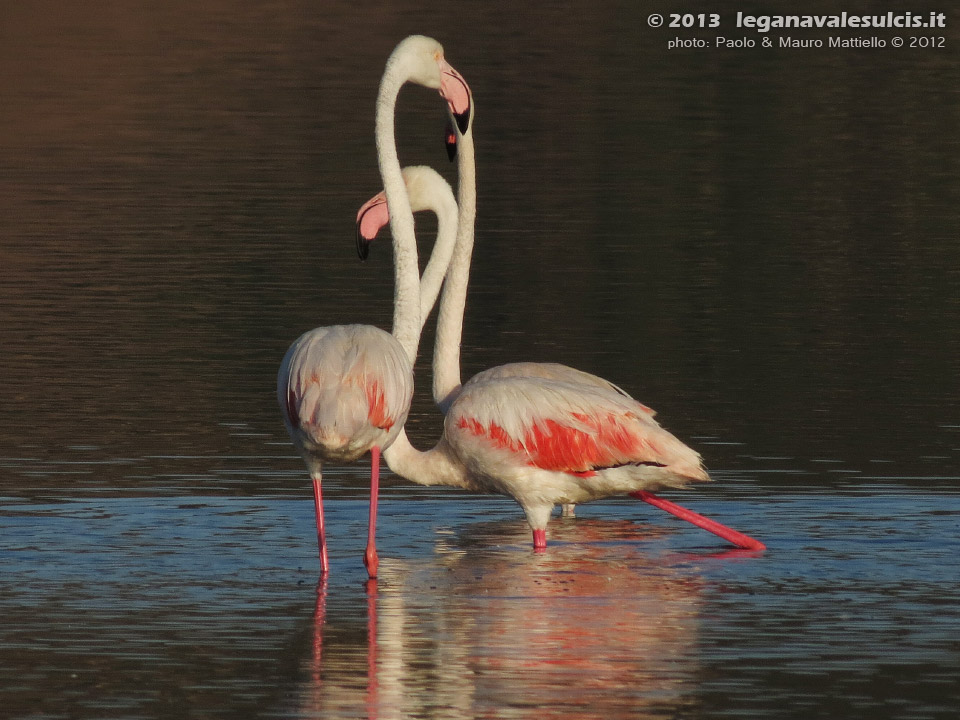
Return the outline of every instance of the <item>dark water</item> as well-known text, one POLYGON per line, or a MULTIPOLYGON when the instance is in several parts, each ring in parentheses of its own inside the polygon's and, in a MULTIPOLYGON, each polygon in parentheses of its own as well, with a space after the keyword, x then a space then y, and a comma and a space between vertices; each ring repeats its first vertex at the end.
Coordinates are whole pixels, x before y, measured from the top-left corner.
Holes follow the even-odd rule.
MULTIPOLYGON (((667 51, 668 38, 719 33, 649 28, 647 14, 689 10, 602 2, 578 13, 561 6, 314 3, 100 3, 88 8, 34 0, 0 9, 0 706, 15 718, 604 717, 952 717, 960 703, 960 173, 959 16, 947 13, 946 48, 667 51), (378 190, 371 114, 382 64, 397 41, 413 31, 434 35, 475 91, 479 188, 478 239, 464 334, 464 374, 510 360, 557 360, 609 377, 658 410, 664 424, 703 453, 717 483, 676 499, 767 542, 767 553, 747 556, 636 501, 614 500, 581 506, 576 520, 553 521, 549 552, 534 556, 520 511, 508 500, 418 489, 388 477, 381 513, 381 577, 376 587, 364 585, 365 477, 362 465, 332 469, 325 479, 333 571, 319 588, 308 480, 283 431, 274 397, 275 372, 289 342, 309 327, 345 321, 390 326, 392 287, 388 251, 362 265, 354 258, 352 222, 358 205, 378 190)), ((435 95, 412 87, 402 93, 397 123, 404 163, 430 163, 455 180, 440 141, 443 119, 435 95)), ((420 447, 434 442, 439 424, 422 380, 409 430, 420 447)), ((427 378, 432 334, 428 328, 418 377, 427 378)), ((734 12, 760 11, 721 2, 727 36, 734 12)), ((813 2, 803 12, 836 12, 832 4, 813 2)))

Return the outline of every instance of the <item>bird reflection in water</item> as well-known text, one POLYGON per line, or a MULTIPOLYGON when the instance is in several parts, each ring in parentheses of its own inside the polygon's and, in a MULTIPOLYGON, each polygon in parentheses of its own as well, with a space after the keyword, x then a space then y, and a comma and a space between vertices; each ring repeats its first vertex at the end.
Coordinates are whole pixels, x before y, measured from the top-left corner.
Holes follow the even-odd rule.
POLYGON ((427 715, 449 717, 502 716, 540 718, 634 718, 663 713, 684 714, 696 704, 697 645, 703 581, 695 565, 711 556, 690 554, 672 559, 648 553, 651 538, 670 531, 627 521, 581 520, 559 525, 550 554, 523 554, 515 551, 528 542, 528 528, 521 522, 476 523, 460 533, 439 533, 432 557, 420 559, 383 558, 378 579, 366 583, 366 643, 338 644, 335 657, 323 642, 323 634, 341 636, 346 628, 327 623, 325 585, 318 592, 309 688, 303 688, 301 716, 339 714, 385 719, 427 715))

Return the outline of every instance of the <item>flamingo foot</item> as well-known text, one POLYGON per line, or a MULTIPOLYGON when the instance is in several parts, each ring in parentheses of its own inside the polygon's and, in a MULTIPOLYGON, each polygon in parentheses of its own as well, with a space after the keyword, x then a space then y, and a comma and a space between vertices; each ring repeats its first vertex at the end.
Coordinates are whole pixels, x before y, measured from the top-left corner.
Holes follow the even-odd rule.
POLYGON ((534 551, 540 553, 545 552, 547 543, 546 540, 545 529, 533 529, 533 545, 534 551))
POLYGON ((765 550, 766 546, 762 542, 672 502, 658 497, 647 491, 636 491, 630 495, 672 514, 722 538, 727 540, 740 548, 751 550, 765 550))
POLYGON ((377 578, 377 574, 379 563, 378 555, 375 548, 368 547, 364 557, 364 564, 368 572, 369 578, 374 581, 377 578))

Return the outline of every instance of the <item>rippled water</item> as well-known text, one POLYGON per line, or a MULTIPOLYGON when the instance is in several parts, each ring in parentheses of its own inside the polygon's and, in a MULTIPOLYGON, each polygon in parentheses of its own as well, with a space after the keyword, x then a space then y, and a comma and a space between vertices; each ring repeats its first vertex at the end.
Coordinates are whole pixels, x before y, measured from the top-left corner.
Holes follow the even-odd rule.
POLYGON ((329 504, 333 571, 328 584, 317 587, 309 502, 265 496, 241 499, 189 496, 94 499, 5 505, 0 516, 8 540, 1 560, 4 664, 1 670, 6 707, 18 716, 57 717, 65 708, 84 717, 183 717, 184 708, 228 716, 306 717, 632 717, 717 716, 767 717, 775 712, 884 717, 948 717, 956 708, 956 629, 960 620, 960 543, 956 531, 960 498, 889 488, 873 491, 739 496, 736 502, 699 502, 698 509, 755 531, 771 545, 764 555, 728 550, 708 536, 631 501, 591 504, 574 520, 555 520, 549 553, 529 553, 529 532, 517 509, 505 500, 431 496, 393 490, 385 495, 380 538, 386 553, 377 585, 365 587, 362 558, 365 502, 347 497, 329 504))
MULTIPOLYGON (((649 9, 599 3, 585 14, 539 5, 359 9, 350 3, 170 3, 148 8, 113 1, 82 9, 33 0, 0 10, 0 653, 0 712, 16 718, 347 717, 794 717, 947 718, 960 706, 960 419, 960 172, 958 74, 952 14, 945 52, 676 53, 645 23, 649 9), (659 411, 662 423, 702 452, 717 483, 670 497, 765 541, 767 553, 747 554, 634 500, 580 505, 576 520, 552 520, 548 553, 534 555, 521 513, 510 500, 414 488, 389 475, 380 511, 381 578, 364 583, 366 469, 359 463, 325 475, 332 573, 319 588, 309 482, 283 431, 274 396, 275 373, 288 343, 310 326, 357 321, 389 327, 392 295, 389 252, 356 261, 352 225, 357 206, 379 189, 372 138, 372 105, 384 60, 398 40, 412 31, 436 35, 475 91, 479 189, 478 239, 464 334, 464 374, 511 359, 559 360, 610 378, 659 411)), ((455 179, 439 140, 443 119, 434 95, 409 88, 401 97, 398 126, 403 161, 433 164, 455 179)), ((428 396, 429 327, 409 434, 425 448, 440 427, 428 396)))

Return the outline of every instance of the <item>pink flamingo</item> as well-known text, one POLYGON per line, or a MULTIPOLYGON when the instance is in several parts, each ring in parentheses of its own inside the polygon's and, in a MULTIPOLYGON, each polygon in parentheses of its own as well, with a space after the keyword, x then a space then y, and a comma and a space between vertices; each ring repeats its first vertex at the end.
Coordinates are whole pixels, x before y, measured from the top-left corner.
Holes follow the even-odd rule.
MULTIPOLYGON (((455 116, 464 110, 466 94, 464 79, 445 61, 442 47, 437 41, 421 36, 410 36, 399 44, 388 59, 378 94, 376 116, 378 157, 394 240, 395 272, 393 335, 369 325, 339 325, 309 330, 294 342, 285 355, 278 374, 277 395, 286 428, 307 466, 313 485, 321 575, 328 573, 322 494, 322 465, 326 462, 352 462, 368 451, 371 455, 371 512, 375 512, 375 496, 378 491, 380 453, 396 439, 408 414, 413 392, 413 368, 421 329, 420 284, 412 212, 397 156, 393 125, 396 100, 402 85, 409 81, 439 91, 455 116)), ((447 266, 440 253, 424 273, 438 287, 447 266)))
POLYGON ((473 237, 475 198, 472 122, 456 136, 460 180, 458 236, 441 299, 434 359, 433 395, 445 413, 443 437, 434 448, 424 453, 413 448, 403 429, 384 456, 393 471, 418 484, 455 486, 473 491, 506 494, 521 504, 533 533, 534 549, 546 548, 546 526, 555 504, 568 505, 618 494, 632 494, 748 549, 764 549, 761 542, 651 494, 648 490, 710 480, 698 454, 660 426, 649 409, 606 380, 558 364, 520 363, 500 366, 479 374, 465 384, 460 383, 459 350, 473 237))

